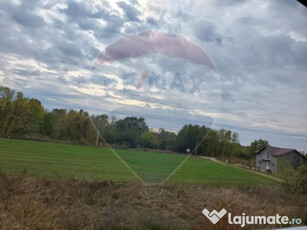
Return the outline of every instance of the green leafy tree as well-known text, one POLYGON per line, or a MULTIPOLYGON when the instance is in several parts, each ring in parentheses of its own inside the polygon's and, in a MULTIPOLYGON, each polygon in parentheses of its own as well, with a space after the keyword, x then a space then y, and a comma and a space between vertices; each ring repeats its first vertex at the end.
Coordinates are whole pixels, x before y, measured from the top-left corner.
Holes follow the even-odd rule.
POLYGON ((178 133, 176 139, 176 148, 178 152, 185 152, 187 148, 192 150, 191 151, 195 150, 198 142, 200 148, 198 150, 198 154, 203 153, 204 149, 202 149, 201 143, 203 139, 206 135, 209 129, 204 126, 194 125, 190 124, 188 125, 184 125, 180 131, 178 133))
POLYGON ((125 119, 119 120, 115 123, 116 138, 116 142, 119 143, 125 143, 123 142, 129 143, 130 147, 135 148, 136 148, 140 141, 141 134, 149 130, 144 118, 130 117, 126 117, 125 119))
POLYGON ((150 131, 146 131, 148 132, 144 132, 141 136, 141 144, 143 147, 150 148, 158 148, 160 143, 160 141, 158 137, 158 134, 155 133, 150 131))
POLYGON ((176 134, 174 132, 166 131, 165 129, 161 128, 159 130, 160 148, 160 149, 165 150, 175 150, 175 148, 176 134))
POLYGON ((15 93, 15 91, 10 89, 6 87, 0 87, 0 136, 13 136, 32 135, 36 135, 39 133, 41 126, 43 122, 44 115, 44 111, 43 107, 39 101, 35 99, 31 99, 27 98, 20 92, 15 93))
POLYGON ((269 143, 267 140, 258 139, 260 140, 257 140, 253 141, 250 145, 250 153, 253 154, 257 151, 270 144, 269 143))
POLYGON ((113 144, 116 143, 116 118, 117 117, 113 116, 110 123, 108 122, 106 123, 103 131, 102 132, 102 136, 103 136, 105 141, 109 144, 113 144))
POLYGON ((12 127, 10 127, 13 114, 14 107, 13 106, 13 101, 15 93, 15 91, 14 90, 10 90, 9 88, 1 86, 0 89, 0 135, 3 136, 9 136, 12 129, 12 127))
POLYGON ((43 135, 47 136, 51 136, 53 132, 53 125, 54 119, 53 121, 52 116, 50 112, 46 111, 45 110, 43 121, 43 123, 41 127, 40 133, 43 135))
POLYGON ((277 175, 283 180, 283 184, 282 184, 286 190, 295 193, 303 193, 301 194, 307 193, 307 165, 302 165, 300 166, 295 170, 293 166, 287 160, 283 160, 278 162, 278 166, 277 175))

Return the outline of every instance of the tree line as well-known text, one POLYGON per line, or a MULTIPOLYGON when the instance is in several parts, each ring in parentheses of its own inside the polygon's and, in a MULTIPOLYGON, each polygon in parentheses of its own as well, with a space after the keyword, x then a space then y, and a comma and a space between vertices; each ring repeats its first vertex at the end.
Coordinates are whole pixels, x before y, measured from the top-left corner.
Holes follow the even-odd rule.
POLYGON ((261 148, 269 143, 265 140, 254 141, 250 146, 240 146, 238 133, 223 129, 218 130, 203 126, 188 124, 183 126, 177 134, 166 130, 162 128, 156 130, 149 128, 144 118, 131 116, 119 119, 105 115, 91 115, 87 112, 83 110, 78 111, 70 109, 54 109, 50 111, 44 108, 40 101, 36 99, 24 97, 23 93, 0 86, 0 136, 11 138, 32 138, 44 140, 51 140, 77 144, 92 145, 96 144, 97 131, 99 131, 98 142, 101 145, 109 144, 113 146, 124 148, 140 148, 157 149, 182 153, 186 153, 189 148, 192 154, 211 156, 215 157, 224 156, 228 157, 232 155, 246 159, 250 159, 256 149, 261 148))

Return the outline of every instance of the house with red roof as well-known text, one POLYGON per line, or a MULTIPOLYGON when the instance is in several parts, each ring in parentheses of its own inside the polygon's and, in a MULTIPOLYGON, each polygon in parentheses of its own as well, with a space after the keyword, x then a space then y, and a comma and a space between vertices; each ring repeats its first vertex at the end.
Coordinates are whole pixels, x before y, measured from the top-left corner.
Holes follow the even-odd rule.
POLYGON ((280 162, 285 161, 292 165, 295 169, 296 168, 300 165, 302 165, 305 158, 305 156, 301 153, 295 149, 282 148, 270 146, 266 146, 261 149, 255 152, 256 156, 256 168, 261 171, 271 172, 274 173, 277 171, 278 165, 280 162))

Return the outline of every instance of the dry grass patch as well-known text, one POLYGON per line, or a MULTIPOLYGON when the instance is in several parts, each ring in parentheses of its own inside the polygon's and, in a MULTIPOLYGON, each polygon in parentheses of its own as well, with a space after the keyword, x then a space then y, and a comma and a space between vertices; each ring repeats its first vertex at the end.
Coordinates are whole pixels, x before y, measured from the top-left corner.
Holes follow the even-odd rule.
POLYGON ((196 185, 192 186, 165 185, 161 186, 155 185, 149 186, 133 183, 116 184, 108 181, 96 181, 90 182, 73 180, 61 181, 23 177, 12 178, 0 173, 0 229, 7 229, 123 229, 209 229, 237 229, 238 226, 227 225, 225 216, 218 224, 213 225, 200 213, 205 207, 211 210, 224 208, 234 214, 259 215, 273 215, 277 213, 291 217, 300 217, 307 222, 307 196, 288 194, 277 188, 270 189, 261 187, 220 188, 196 185))

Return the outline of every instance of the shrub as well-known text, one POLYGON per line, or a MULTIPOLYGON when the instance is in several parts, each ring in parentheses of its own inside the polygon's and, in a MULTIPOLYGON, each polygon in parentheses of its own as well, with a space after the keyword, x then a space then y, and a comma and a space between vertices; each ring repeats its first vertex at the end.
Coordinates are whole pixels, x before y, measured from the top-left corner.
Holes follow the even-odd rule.
POLYGON ((286 190, 297 193, 307 193, 307 165, 303 165, 298 167, 296 171, 289 163, 281 162, 278 168, 278 175, 283 179, 284 183, 283 185, 286 190))

